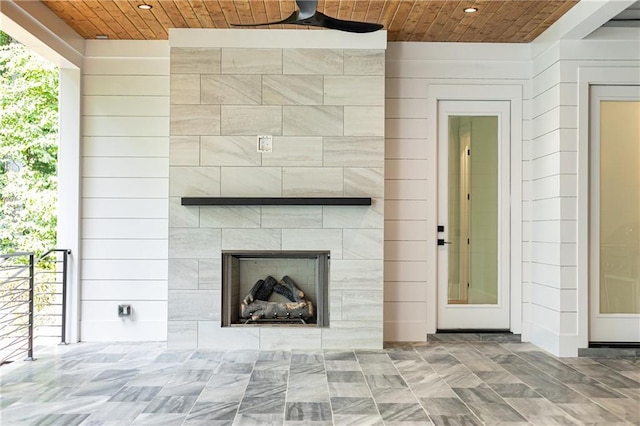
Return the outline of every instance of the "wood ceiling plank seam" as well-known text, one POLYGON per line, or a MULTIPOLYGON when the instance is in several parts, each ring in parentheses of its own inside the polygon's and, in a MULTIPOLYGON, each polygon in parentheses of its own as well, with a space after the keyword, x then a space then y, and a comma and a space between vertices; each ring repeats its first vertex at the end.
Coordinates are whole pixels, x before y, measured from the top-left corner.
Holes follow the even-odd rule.
POLYGON ((100 5, 116 20, 121 27, 126 31, 128 39, 144 39, 144 35, 139 31, 135 24, 131 21, 127 15, 123 13, 121 9, 112 1, 99 1, 100 5))
POLYGON ((561 1, 559 2, 551 2, 554 7, 547 16, 543 16, 540 23, 536 28, 532 29, 525 39, 531 41, 533 40, 548 28, 570 9, 578 3, 578 1, 561 1))
POLYGON ((167 1, 161 2, 158 0, 145 0, 148 4, 152 6, 153 15, 164 28, 168 33, 168 28, 189 28, 188 23, 182 19, 182 16, 177 9, 173 1, 167 1))
MULTIPOLYGON (((77 19, 74 19, 69 7, 61 2, 55 1, 43 1, 44 4, 59 17, 64 21, 73 29, 85 39, 93 38, 97 29, 94 28, 89 31, 80 21, 85 19, 75 11, 73 13, 77 14, 77 19)), ((89 26, 93 27, 90 23, 89 26)))
POLYGON ((129 20, 143 36, 143 39, 148 40, 152 40, 156 39, 156 35, 153 31, 148 25, 146 21, 137 13, 137 8, 134 8, 129 1, 114 1, 113 3, 117 8, 121 10, 122 14, 126 16, 129 20))
POLYGON ((171 24, 171 20, 162 7, 159 0, 145 0, 146 3, 153 7, 149 10, 138 9, 137 2, 136 0, 128 2, 133 10, 144 20, 154 33, 159 41, 169 38, 169 32, 167 29, 171 24))
POLYGON ((230 27, 232 23, 237 24, 241 23, 241 22, 237 13, 235 6, 232 1, 222 0, 224 1, 219 1, 220 7, 224 17, 230 27))
POLYGON ((450 42, 456 38, 457 28, 466 14, 464 11, 465 1, 451 1, 449 4, 450 9, 450 13, 441 29, 440 35, 436 36, 445 42, 450 42))
POLYGON ((391 22, 390 27, 392 30, 399 31, 401 30, 416 0, 399 0, 397 9, 396 9, 391 22))
POLYGON ((251 10, 254 22, 260 23, 267 22, 266 8, 265 7, 264 1, 254 0, 252 4, 251 10))
POLYGON ((387 41, 395 41, 392 37, 392 35, 389 31, 391 23, 399 5, 398 0, 385 0, 383 4, 382 10, 380 14, 380 17, 378 22, 384 25, 387 31, 387 41))
POLYGON ((483 3, 476 0, 470 6, 478 9, 478 12, 474 13, 465 13, 463 20, 464 21, 462 26, 465 29, 463 33, 458 32, 457 42, 472 42, 477 33, 481 31, 481 30, 490 19, 492 15, 491 11, 483 9, 483 3))
POLYGON ((413 2, 413 4, 411 9, 399 34, 400 39, 410 39, 410 37, 415 31, 424 11, 428 7, 428 2, 419 0, 413 2))
POLYGON ((434 1, 426 1, 426 6, 422 12, 417 23, 416 28, 408 38, 407 41, 420 42, 424 34, 426 28, 428 28, 439 10, 440 2, 434 1))
MULTIPOLYGON (((263 0, 265 8, 266 18, 266 22, 272 22, 277 21, 282 19, 280 2, 271 0, 263 0)), ((270 25, 269 28, 272 29, 281 29, 283 25, 270 25)))
POLYGON ((484 20, 483 25, 480 26, 477 31, 472 37, 470 41, 475 42, 480 42, 492 31, 492 22, 500 19, 497 13, 503 1, 487 0, 476 0, 478 3, 479 10, 484 20))
POLYGON ((557 4, 553 11, 542 23, 536 30, 531 33, 531 38, 528 40, 531 41, 547 29, 563 15, 567 12, 579 2, 577 1, 554 1, 551 3, 557 4))
POLYGON ((239 22, 244 23, 255 23, 251 5, 248 0, 234 0, 233 3, 235 7, 237 14, 239 18, 239 22))
POLYGON ((459 2, 456 0, 447 0, 443 1, 436 17, 431 25, 427 31, 426 31, 422 41, 431 42, 437 41, 445 26, 447 21, 453 12, 455 5, 459 2))
POLYGON ((555 5, 549 2, 543 2, 543 7, 537 12, 535 16, 522 26, 515 35, 515 39, 526 40, 529 36, 538 26, 542 25, 544 21, 555 9, 555 5))
POLYGON ((324 8, 320 10, 326 15, 334 17, 338 17, 338 14, 340 5, 340 1, 338 0, 325 0, 324 3, 324 8))
POLYGON ((528 2, 528 7, 522 10, 521 13, 513 23, 502 34, 499 39, 500 42, 518 42, 517 38, 515 37, 519 29, 520 29, 528 22, 534 18, 542 7, 544 7, 544 2, 539 1, 537 2, 528 2))
POLYGON ((189 0, 189 3, 195 14, 200 24, 200 28, 215 28, 215 24, 210 15, 203 0, 189 0))
POLYGON ((513 24, 517 18, 515 18, 519 10, 521 2, 512 1, 505 1, 499 10, 498 13, 500 17, 500 21, 498 25, 495 21, 492 30, 487 36, 487 40, 490 40, 490 42, 497 42, 500 38, 501 35, 505 32, 509 25, 513 24))
POLYGON ((472 3, 464 3, 462 8, 463 14, 458 26, 453 30, 453 35, 449 37, 449 40, 455 42, 472 42, 475 35, 489 22, 493 15, 491 7, 483 8, 483 4, 477 0, 472 3), (464 7, 475 7, 478 11, 474 13, 468 13, 464 12, 464 7))
POLYGON ((353 7, 354 5, 353 0, 340 0, 340 2, 337 16, 333 16, 339 19, 348 20, 352 20, 353 7))
POLYGON ((108 2, 100 2, 96 0, 84 0, 85 4, 94 11, 99 18, 103 20, 105 24, 109 27, 114 34, 117 39, 129 39, 130 37, 129 32, 112 16, 110 12, 102 6, 108 2))
POLYGON ((494 18, 494 13, 486 12, 479 16, 475 17, 473 23, 469 26, 464 34, 463 33, 459 40, 461 42, 476 42, 481 41, 476 38, 482 37, 482 32, 487 30, 487 26, 492 22, 494 18))
POLYGON ((366 22, 378 23, 382 23, 381 16, 384 4, 384 0, 371 0, 365 19, 366 22))
POLYGON ((169 4, 171 9, 175 8, 178 12, 186 24, 186 28, 201 28, 199 19, 198 18, 189 1, 187 0, 175 0, 173 1, 162 2, 169 4))
POLYGON ((430 0, 430 6, 428 12, 431 18, 425 22, 423 31, 419 39, 415 40, 421 42, 428 41, 429 34, 433 33, 432 27, 436 22, 438 16, 441 12, 444 2, 435 0, 430 0))
POLYGON ((70 2, 77 11, 84 19, 84 21, 90 23, 98 31, 90 38, 95 38, 96 35, 107 35, 109 38, 116 39, 116 33, 110 29, 103 20, 98 16, 94 12, 83 0, 79 0, 81 1, 70 2))
POLYGON ((354 4, 353 9, 351 16, 351 20, 357 21, 364 22, 366 18, 369 4, 369 0, 356 0, 354 4))
POLYGON ((218 0, 203 0, 204 5, 208 13, 210 18, 213 22, 213 28, 228 28, 229 26, 223 13, 218 0))

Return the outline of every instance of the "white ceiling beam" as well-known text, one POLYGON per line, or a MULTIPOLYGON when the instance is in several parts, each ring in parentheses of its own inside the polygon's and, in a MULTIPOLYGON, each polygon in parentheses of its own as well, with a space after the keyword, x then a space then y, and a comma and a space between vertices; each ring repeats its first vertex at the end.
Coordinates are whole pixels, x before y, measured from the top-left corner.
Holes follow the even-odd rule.
POLYGON ((612 18, 636 2, 633 0, 581 0, 579 2, 532 42, 532 53, 535 56, 543 51, 552 44, 560 40, 582 40, 612 18))
POLYGON ((0 29, 48 60, 61 67, 81 67, 85 40, 58 17, 40 1, 24 1, 0 0, 0 29))

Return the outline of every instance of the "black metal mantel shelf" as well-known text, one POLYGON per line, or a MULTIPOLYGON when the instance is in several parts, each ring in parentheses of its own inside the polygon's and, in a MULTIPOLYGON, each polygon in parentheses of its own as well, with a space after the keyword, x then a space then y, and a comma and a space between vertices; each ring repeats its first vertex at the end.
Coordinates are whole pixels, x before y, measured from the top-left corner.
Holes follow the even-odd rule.
POLYGON ((320 205, 335 206, 370 206, 372 202, 370 197, 182 197, 181 201, 181 205, 186 206, 205 206, 210 205, 214 206, 231 205, 241 206, 244 205, 295 205, 308 206, 312 205, 316 206, 320 205))

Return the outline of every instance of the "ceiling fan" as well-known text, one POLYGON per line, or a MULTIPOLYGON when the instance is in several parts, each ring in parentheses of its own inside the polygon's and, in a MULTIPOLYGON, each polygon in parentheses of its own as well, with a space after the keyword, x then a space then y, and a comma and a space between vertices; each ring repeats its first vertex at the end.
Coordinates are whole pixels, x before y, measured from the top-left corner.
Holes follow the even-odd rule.
POLYGON ((279 21, 253 24, 230 24, 233 26, 257 26, 283 24, 291 24, 307 26, 315 26, 349 32, 362 33, 374 32, 383 28, 383 24, 354 21, 342 20, 325 15, 317 10, 317 0, 296 0, 299 10, 294 11, 291 15, 284 19, 279 21))

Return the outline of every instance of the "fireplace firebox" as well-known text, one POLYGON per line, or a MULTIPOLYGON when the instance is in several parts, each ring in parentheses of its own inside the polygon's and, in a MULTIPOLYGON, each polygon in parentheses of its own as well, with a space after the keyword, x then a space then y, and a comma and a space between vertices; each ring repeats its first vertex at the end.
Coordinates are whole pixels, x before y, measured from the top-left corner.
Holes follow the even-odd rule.
POLYGON ((241 326, 327 327, 329 323, 328 300, 329 268, 330 253, 325 251, 222 251, 222 327, 241 326))

